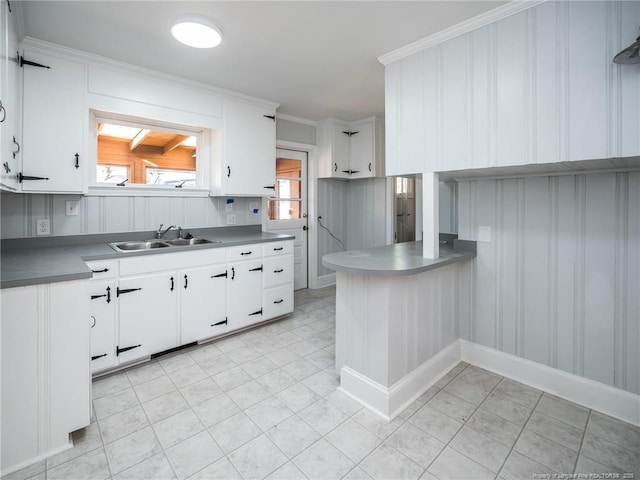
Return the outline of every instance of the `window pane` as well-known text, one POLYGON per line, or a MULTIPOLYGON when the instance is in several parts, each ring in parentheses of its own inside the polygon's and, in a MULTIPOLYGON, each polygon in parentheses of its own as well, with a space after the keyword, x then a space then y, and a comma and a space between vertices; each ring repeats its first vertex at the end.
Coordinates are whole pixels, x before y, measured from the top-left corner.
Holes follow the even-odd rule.
POLYGON ((283 199, 297 199, 301 198, 302 194, 301 190, 302 182, 299 180, 292 180, 280 178, 276 178, 276 186, 275 197, 283 199))
POLYGON ((129 169, 127 166, 113 165, 97 165, 97 182, 114 183, 120 183, 125 180, 129 179, 129 169))
POLYGON ((191 171, 174 170, 155 168, 146 168, 146 183, 152 185, 164 185, 175 186, 179 185, 184 186, 196 186, 196 176, 195 172, 191 171))
POLYGON ((294 159, 282 158, 276 158, 276 177, 297 178, 302 177, 302 161, 294 159))
POLYGON ((301 201, 297 200, 292 201, 290 200, 270 200, 269 202, 268 215, 270 220, 276 220, 301 219, 301 201))

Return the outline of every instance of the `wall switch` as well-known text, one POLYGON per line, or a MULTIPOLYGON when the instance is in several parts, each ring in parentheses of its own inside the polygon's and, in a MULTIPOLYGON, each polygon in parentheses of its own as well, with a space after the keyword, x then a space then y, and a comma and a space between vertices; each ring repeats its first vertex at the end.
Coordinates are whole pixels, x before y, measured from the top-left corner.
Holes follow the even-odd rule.
POLYGON ((227 214, 227 224, 230 225, 235 225, 236 223, 236 215, 234 214, 227 214))
POLYGON ((477 241, 480 242, 487 242, 487 243, 491 242, 491 238, 492 234, 490 226, 479 226, 478 229, 478 234, 477 241))
POLYGON ((65 202, 66 210, 66 216, 78 216, 79 214, 79 201, 67 201, 65 202))
POLYGON ((36 220, 36 235, 40 236, 43 235, 50 235, 50 220, 48 219, 40 219, 36 220))

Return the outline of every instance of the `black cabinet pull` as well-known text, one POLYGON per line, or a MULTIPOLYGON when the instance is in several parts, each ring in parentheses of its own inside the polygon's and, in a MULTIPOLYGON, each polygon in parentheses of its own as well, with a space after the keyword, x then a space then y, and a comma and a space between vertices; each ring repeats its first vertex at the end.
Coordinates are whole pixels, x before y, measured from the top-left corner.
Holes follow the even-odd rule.
POLYGON ((252 251, 247 251, 249 252, 241 252, 240 254, 241 256, 250 255, 252 254, 252 251))
MULTIPOLYGON (((7 173, 7 174, 11 172, 11 169, 8 162, 4 162, 3 165, 4 170, 5 168, 5 173, 7 173)), ((1 120, 0 122, 1 124, 1 120)))
POLYGON ((285 270, 281 269, 277 269, 279 270, 274 270, 274 273, 281 273, 285 270))
POLYGON ((278 299, 280 300, 277 300, 272 303, 277 304, 283 303, 284 300, 282 299, 278 299))
POLYGON ((359 131, 352 131, 350 132, 350 136, 351 136, 355 135, 359 133, 359 131))
POLYGON ((18 63, 20 67, 24 67, 25 65, 43 68, 50 69, 51 67, 42 64, 27 60, 22 56, 18 56, 18 63))
POLYGON ((275 190, 275 185, 271 185, 269 186, 265 186, 262 188, 269 189, 275 190))
POLYGON ((185 273, 184 278, 185 282, 184 284, 184 288, 187 289, 188 285, 188 277, 185 273))
POLYGON ((338 167, 337 164, 338 163, 334 163, 334 172, 337 172, 338 167))
POLYGON ((231 169, 230 166, 227 166, 227 171, 228 169, 227 176, 228 177, 230 177, 231 173, 231 169))
POLYGON ((261 315, 263 314, 263 309, 261 308, 260 310, 252 313, 248 314, 248 316, 261 315))
POLYGON ((263 265, 259 266, 261 267, 257 267, 249 270, 250 272, 263 271, 263 265))
POLYGON ((19 174, 18 172, 18 182, 21 183, 24 181, 41 180, 49 180, 49 178, 48 177, 44 177, 32 176, 24 175, 20 172, 19 174))
POLYGON ((12 152, 12 156, 14 160, 15 159, 18 153, 19 155, 21 148, 19 142, 16 141, 15 136, 13 136, 13 143, 16 145, 17 149, 12 152))
POLYGON ((92 315, 91 317, 93 321, 92 320, 92 324, 90 328, 94 328, 96 324, 96 320, 95 316, 92 315))
POLYGON ((226 324, 228 323, 228 319, 226 317, 225 320, 212 324, 211 327, 226 324))
POLYGON ((106 357, 107 355, 105 352, 104 354, 93 356, 91 358, 92 362, 93 361, 99 358, 106 357))
POLYGON ((282 251, 283 249, 283 247, 276 247, 278 248, 273 248, 274 251, 282 251))
POLYGON ((344 173, 351 174, 351 170, 343 170, 342 172, 344 173))
POLYGON ((170 291, 174 291, 174 278, 172 275, 170 278, 171 284, 170 291))
POLYGON ((369 162, 368 167, 369 172, 372 172, 372 164, 373 163, 369 162))
POLYGON ((234 280, 235 278, 235 269, 236 268, 232 267, 232 278, 230 279, 234 280))
POLYGON ((122 289, 121 289, 118 287, 117 286, 116 295, 118 297, 122 294, 130 293, 135 291, 139 291, 143 289, 141 288, 122 289))
POLYGON ((263 115, 263 117, 270 119, 274 121, 276 120, 276 116, 274 115, 263 115))
POLYGON ((139 345, 130 346, 122 348, 121 349, 118 345, 116 348, 116 355, 119 356, 119 354, 133 349, 141 347, 141 344, 137 344, 139 345))
POLYGON ((91 269, 92 273, 105 273, 109 271, 109 269, 107 268, 105 268, 101 270, 92 270, 91 269))
POLYGON ((75 163, 74 165, 77 170, 79 167, 79 154, 77 153, 76 152, 74 156, 75 158, 75 163))
POLYGON ((0 121, 0 123, 4 122, 6 119, 6 110, 4 106, 0 100, 0 111, 2 114, 2 118, 0 121))
POLYGON ((211 278, 219 278, 223 277, 228 278, 227 270, 223 273, 211 276, 211 278))

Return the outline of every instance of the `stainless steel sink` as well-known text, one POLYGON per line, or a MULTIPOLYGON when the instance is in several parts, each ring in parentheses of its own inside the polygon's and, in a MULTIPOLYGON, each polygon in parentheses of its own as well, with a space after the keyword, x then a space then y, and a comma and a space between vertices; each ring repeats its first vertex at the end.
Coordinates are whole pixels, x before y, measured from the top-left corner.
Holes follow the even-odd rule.
POLYGON ((165 248, 170 246, 168 243, 160 241, 131 241, 129 242, 119 242, 109 243, 109 246, 115 250, 121 252, 143 250, 147 250, 161 248, 165 248))
POLYGON ((176 246, 187 246, 204 244, 217 243, 222 243, 219 241, 214 241, 203 238, 194 237, 196 238, 184 239, 179 239, 181 238, 170 240, 166 240, 165 242, 171 245, 176 246))

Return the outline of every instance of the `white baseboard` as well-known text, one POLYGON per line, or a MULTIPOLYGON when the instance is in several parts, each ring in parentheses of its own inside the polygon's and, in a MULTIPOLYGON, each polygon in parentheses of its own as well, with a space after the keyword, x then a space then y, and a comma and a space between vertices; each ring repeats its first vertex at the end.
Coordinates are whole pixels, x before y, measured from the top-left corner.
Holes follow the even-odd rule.
POLYGON ((481 345, 459 339, 456 340, 390 387, 383 386, 360 373, 346 366, 342 367, 340 390, 389 421, 393 419, 455 366, 458 362, 463 361, 600 412, 640 427, 640 396, 576 375, 481 345))
POLYGON ((314 288, 318 289, 334 285, 336 284, 336 273, 331 273, 333 274, 329 274, 317 277, 314 288))
POLYGON ((463 340, 458 340, 461 345, 461 360, 552 394, 640 427, 640 396, 620 389, 513 355, 463 340))
POLYGON ((0 478, 5 476, 23 469, 48 458, 70 449, 74 447, 73 442, 69 434, 69 440, 68 444, 63 445, 50 450, 45 453, 40 454, 30 459, 0 470, 0 478))

